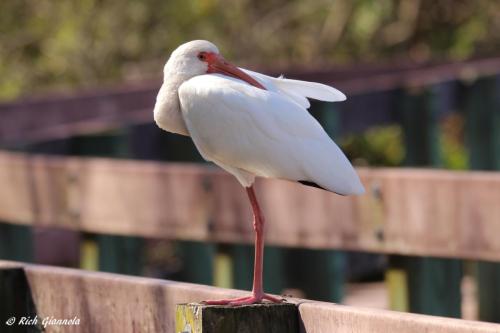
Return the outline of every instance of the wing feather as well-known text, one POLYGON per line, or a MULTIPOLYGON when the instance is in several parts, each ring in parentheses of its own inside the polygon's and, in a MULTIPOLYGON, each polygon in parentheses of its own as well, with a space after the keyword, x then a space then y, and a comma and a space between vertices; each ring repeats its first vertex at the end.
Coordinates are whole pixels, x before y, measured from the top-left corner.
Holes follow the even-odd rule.
POLYGON ((274 78, 260 73, 251 71, 246 69, 240 68, 248 74, 255 78, 268 89, 272 91, 280 92, 286 95, 301 106, 306 109, 310 107, 310 104, 307 98, 311 98, 323 101, 334 102, 346 100, 346 96, 339 90, 330 86, 315 82, 302 81, 302 80, 287 79, 281 76, 277 78, 274 78))

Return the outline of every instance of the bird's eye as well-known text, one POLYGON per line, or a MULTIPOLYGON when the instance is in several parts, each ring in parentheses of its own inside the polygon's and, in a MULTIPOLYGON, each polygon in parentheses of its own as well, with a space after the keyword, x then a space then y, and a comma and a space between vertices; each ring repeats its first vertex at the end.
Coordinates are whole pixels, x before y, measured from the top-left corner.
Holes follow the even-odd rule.
POLYGON ((206 56, 205 53, 199 53, 198 56, 197 56, 199 60, 204 61, 206 60, 206 56))

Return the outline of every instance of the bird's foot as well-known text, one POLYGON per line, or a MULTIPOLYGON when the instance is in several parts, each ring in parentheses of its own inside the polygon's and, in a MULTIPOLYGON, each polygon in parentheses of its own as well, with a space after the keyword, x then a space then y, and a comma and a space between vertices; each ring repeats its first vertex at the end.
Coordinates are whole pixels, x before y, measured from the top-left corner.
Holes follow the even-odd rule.
POLYGON ((234 306, 247 305, 251 304, 262 303, 265 299, 273 303, 281 303, 285 301, 285 299, 279 298, 265 294, 253 294, 249 296, 231 299, 213 300, 202 301, 202 303, 210 305, 225 305, 234 306))

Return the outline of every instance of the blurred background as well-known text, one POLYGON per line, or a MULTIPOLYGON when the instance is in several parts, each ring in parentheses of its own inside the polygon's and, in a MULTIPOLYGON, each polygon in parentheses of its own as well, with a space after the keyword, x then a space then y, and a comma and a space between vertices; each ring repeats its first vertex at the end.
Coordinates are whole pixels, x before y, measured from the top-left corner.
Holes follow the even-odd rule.
MULTIPOLYGON (((2 0, 0 6, 0 149, 12 151, 66 156, 123 158, 132 159, 204 163, 189 139, 162 132, 153 124, 152 109, 156 93, 161 83, 163 66, 172 50, 182 43, 194 39, 206 39, 215 43, 227 59, 240 66, 270 74, 316 81, 336 86, 348 95, 348 102, 333 104, 313 103, 311 111, 357 166, 417 166, 462 170, 471 169, 492 170, 500 168, 500 122, 498 101, 500 62, 500 1, 490 0, 386 0, 282 1, 160 0, 126 1, 104 0, 55 1, 2 0)), ((268 291, 307 298, 351 304, 500 322, 498 310, 500 271, 496 265, 469 261, 381 255, 334 250, 288 249, 270 246, 266 256, 268 291), (423 280, 400 282, 394 267, 423 280), (482 292, 476 283, 481 270, 485 271, 482 292)), ((245 245, 219 244, 91 234, 50 228, 16 226, 5 220, 0 225, 0 258, 156 277, 244 289, 251 288, 252 247, 245 245)))
POLYGON ((246 0, 226 1, 209 0, 203 1, 105 1, 89 0, 56 2, 52 1, 4 0, 1 5, 0 22, 1 40, 0 67, 2 74, 0 81, 0 97, 4 100, 46 92, 63 91, 141 80, 159 80, 162 67, 172 50, 182 43, 194 39, 207 39, 218 45, 227 58, 243 66, 276 72, 301 69, 314 70, 364 63, 379 64, 441 62, 496 55, 500 47, 500 4, 496 1, 441 0, 437 1, 408 0, 352 1, 347 0, 325 1, 250 1, 246 0))

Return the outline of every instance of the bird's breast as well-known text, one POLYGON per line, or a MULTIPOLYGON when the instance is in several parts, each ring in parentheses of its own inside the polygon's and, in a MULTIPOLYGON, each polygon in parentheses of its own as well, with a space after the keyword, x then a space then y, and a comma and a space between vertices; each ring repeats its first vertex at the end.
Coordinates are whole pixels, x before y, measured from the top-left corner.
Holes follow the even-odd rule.
POLYGON ((165 131, 182 135, 189 136, 189 133, 182 115, 178 96, 176 90, 174 91, 169 85, 164 83, 160 89, 159 93, 158 93, 153 113, 156 124, 165 131))

